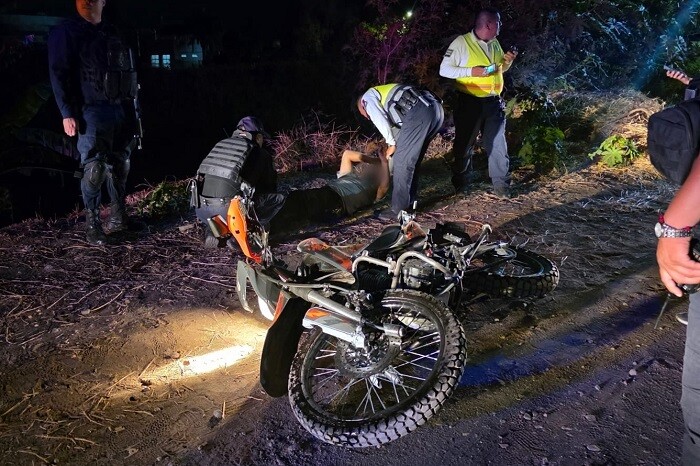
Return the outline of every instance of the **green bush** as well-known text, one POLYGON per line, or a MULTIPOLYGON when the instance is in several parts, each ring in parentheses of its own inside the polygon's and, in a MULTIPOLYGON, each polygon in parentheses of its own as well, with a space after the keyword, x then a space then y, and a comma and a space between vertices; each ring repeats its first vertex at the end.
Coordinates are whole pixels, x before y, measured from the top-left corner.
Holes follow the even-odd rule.
POLYGON ((558 165, 565 154, 564 141, 564 134, 562 130, 557 127, 549 126, 532 126, 526 133, 523 139, 523 144, 518 154, 524 164, 529 165, 534 165, 536 171, 540 173, 548 173, 558 165))
POLYGON ((592 159, 599 157, 602 162, 611 167, 627 166, 631 164, 635 158, 639 157, 641 153, 634 141, 621 135, 616 134, 609 137, 601 143, 597 150, 588 155, 592 159))
POLYGON ((182 180, 180 181, 165 181, 160 183, 153 189, 147 192, 143 198, 138 201, 137 208, 139 215, 149 216, 153 218, 165 218, 174 215, 185 213, 190 209, 190 193, 188 188, 189 180, 182 180))

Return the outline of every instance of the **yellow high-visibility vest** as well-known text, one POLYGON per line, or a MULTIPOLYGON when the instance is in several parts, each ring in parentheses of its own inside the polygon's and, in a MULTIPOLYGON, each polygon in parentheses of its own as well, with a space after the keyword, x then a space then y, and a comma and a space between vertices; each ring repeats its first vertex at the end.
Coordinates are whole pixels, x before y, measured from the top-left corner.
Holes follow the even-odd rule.
MULTIPOLYGON (((504 56, 504 52, 497 40, 494 39, 492 44, 493 56, 493 63, 497 63, 497 69, 493 74, 483 77, 462 77, 456 79, 456 86, 459 91, 478 97, 485 97, 495 95, 500 95, 503 89, 503 72, 502 65, 504 56)), ((492 63, 471 32, 464 36, 468 47, 469 53, 468 61, 466 66, 471 68, 478 66, 487 66, 492 63)))
POLYGON ((387 84, 376 86, 373 88, 378 91, 380 95, 380 102, 384 108, 388 111, 387 103, 388 103, 390 95, 393 95, 392 91, 399 85, 395 83, 387 84))

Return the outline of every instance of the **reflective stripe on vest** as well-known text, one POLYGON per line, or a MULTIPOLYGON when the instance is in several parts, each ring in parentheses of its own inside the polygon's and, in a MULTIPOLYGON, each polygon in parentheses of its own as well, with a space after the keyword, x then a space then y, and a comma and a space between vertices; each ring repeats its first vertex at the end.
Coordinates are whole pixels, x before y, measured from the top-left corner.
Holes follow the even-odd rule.
MULTIPOLYGON (((464 77, 456 79, 456 86, 459 91, 478 97, 484 97, 498 95, 503 91, 503 76, 502 65, 504 53, 499 43, 495 39, 492 43, 493 56, 493 63, 498 64, 496 72, 489 76, 481 77, 464 77)), ((487 66, 492 63, 477 41, 476 37, 471 32, 464 36, 469 51, 469 55, 466 66, 470 68, 478 66, 487 66)))
POLYGON ((390 100, 390 96, 393 97, 393 95, 397 89, 398 84, 393 83, 391 84, 387 84, 373 87, 380 95, 380 102, 383 107, 387 110, 387 104, 390 100))

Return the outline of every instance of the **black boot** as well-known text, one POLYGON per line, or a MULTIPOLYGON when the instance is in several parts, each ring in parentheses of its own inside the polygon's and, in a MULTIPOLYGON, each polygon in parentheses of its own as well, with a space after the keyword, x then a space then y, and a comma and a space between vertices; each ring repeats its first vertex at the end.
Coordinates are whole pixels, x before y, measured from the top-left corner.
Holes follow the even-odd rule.
POLYGON ((86 208, 86 238, 89 243, 97 245, 103 245, 107 243, 107 238, 102 228, 99 213, 99 209, 91 210, 86 208))
POLYGON ((126 207, 124 202, 111 202, 110 213, 107 225, 107 229, 110 234, 128 229, 128 218, 126 214, 126 207))

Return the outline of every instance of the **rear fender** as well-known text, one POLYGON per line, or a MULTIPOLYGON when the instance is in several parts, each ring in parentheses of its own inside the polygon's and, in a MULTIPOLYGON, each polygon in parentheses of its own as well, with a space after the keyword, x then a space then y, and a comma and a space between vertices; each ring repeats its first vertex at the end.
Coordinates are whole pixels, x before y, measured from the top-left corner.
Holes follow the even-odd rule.
POLYGON ((268 330, 262 351, 260 367, 260 381, 264 390, 272 397, 279 397, 287 394, 289 373, 298 345, 303 330, 302 321, 311 304, 300 298, 291 298, 276 315, 276 319, 268 330))

